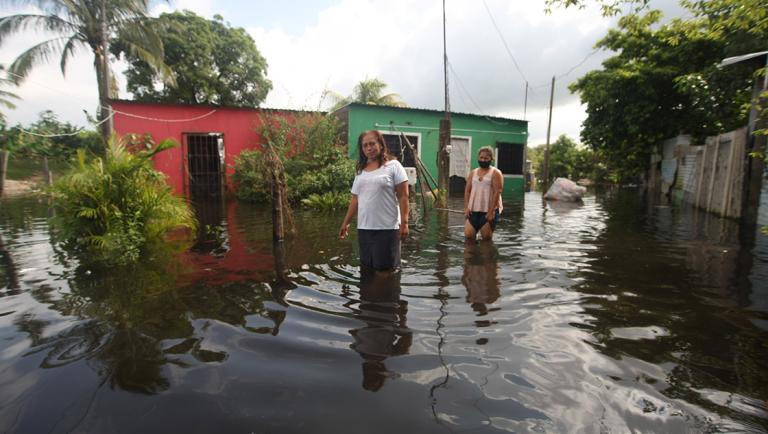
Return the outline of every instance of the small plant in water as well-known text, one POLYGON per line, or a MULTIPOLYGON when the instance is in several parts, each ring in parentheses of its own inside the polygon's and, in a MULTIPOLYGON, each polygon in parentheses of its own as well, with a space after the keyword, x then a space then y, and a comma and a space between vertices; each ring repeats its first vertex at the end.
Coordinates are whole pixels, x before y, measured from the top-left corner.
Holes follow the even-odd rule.
POLYGON ((308 198, 302 199, 302 203, 307 207, 326 211, 346 208, 350 200, 350 192, 327 192, 322 194, 311 194, 308 198))
POLYGON ((167 233, 176 228, 189 228, 193 234, 197 224, 186 202, 181 198, 173 195, 162 174, 153 168, 151 158, 158 153, 175 146, 175 141, 168 140, 155 144, 148 138, 143 138, 141 146, 136 146, 136 136, 127 136, 120 138, 114 135, 108 143, 106 155, 89 158, 79 150, 71 170, 54 184, 52 189, 56 210, 54 221, 58 236, 69 249, 79 253, 83 262, 110 265, 119 265, 132 263, 140 260, 150 245, 162 244, 167 233))

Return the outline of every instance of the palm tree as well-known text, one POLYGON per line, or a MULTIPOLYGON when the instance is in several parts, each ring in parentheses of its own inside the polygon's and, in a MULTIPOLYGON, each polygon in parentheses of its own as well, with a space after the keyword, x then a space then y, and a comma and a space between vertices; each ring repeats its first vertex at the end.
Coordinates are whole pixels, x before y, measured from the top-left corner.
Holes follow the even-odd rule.
POLYGON ((365 78, 354 87, 352 96, 344 97, 334 92, 325 92, 335 101, 331 111, 334 111, 341 107, 350 103, 357 103, 401 107, 408 106, 397 93, 381 94, 388 85, 384 82, 376 78, 370 79, 365 78))
MULTIPOLYGON (((15 104, 9 100, 12 98, 15 99, 20 99, 17 95, 11 92, 0 89, 0 106, 10 109, 15 109, 15 104)), ((2 65, 0 65, 0 87, 4 87, 8 85, 13 85, 14 81, 6 77, 4 73, 6 68, 2 65)), ((4 123, 5 117, 1 111, 0 114, 0 123, 4 123)))
POLYGON ((62 74, 65 74, 67 63, 73 54, 80 48, 88 48, 94 55, 94 65, 98 85, 100 109, 99 115, 105 140, 111 136, 111 122, 107 120, 110 115, 108 103, 114 83, 109 71, 109 40, 119 36, 129 51, 152 66, 172 83, 172 73, 163 63, 162 41, 146 19, 149 0, 29 0, 14 2, 21 4, 32 4, 43 10, 43 14, 17 14, 0 18, 0 45, 16 32, 30 28, 60 35, 33 46, 18 56, 10 66, 10 72, 19 83, 34 66, 58 55, 62 74))

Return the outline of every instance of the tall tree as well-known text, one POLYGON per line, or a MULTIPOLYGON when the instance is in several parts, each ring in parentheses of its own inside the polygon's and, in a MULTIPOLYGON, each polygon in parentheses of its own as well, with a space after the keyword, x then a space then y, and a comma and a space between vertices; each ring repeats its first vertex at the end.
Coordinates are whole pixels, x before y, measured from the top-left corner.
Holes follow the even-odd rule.
POLYGON ((345 97, 333 92, 326 92, 335 102, 331 110, 332 111, 350 103, 357 103, 401 107, 406 107, 408 106, 401 98, 398 94, 394 93, 383 94, 384 90, 388 85, 378 78, 366 79, 360 82, 354 87, 352 95, 345 97))
POLYGON ((582 137, 583 142, 603 152, 612 168, 619 171, 623 180, 629 180, 646 167, 649 155, 660 140, 685 132, 701 137, 735 128, 746 123, 742 107, 750 99, 751 71, 738 66, 720 70, 715 66, 733 50, 734 41, 743 41, 735 34, 722 39, 707 31, 708 23, 702 19, 676 20, 660 26, 661 12, 652 11, 642 16, 633 14, 620 18, 618 29, 613 29, 596 46, 618 53, 603 62, 603 69, 590 72, 570 86, 572 91, 579 92, 582 102, 587 105, 587 118, 583 124, 582 137))
MULTIPOLYGON (((153 27, 160 29, 160 35, 164 48, 164 62, 175 72, 177 87, 164 86, 160 75, 144 59, 129 52, 125 53, 130 64, 126 72, 127 87, 137 100, 145 101, 256 107, 262 103, 273 85, 266 77, 267 63, 248 33, 243 28, 233 28, 218 15, 211 21, 189 11, 162 14, 159 18, 153 19, 153 27)), ((126 51, 119 40, 112 48, 116 54, 126 51)))
POLYGON ((38 63, 51 61, 58 54, 61 71, 65 75, 67 63, 78 49, 86 48, 93 53, 98 86, 100 110, 99 119, 102 123, 102 132, 105 138, 111 135, 111 122, 106 120, 110 115, 108 100, 112 95, 111 90, 114 86, 109 66, 109 47, 111 39, 118 36, 128 51, 149 63, 172 82, 172 73, 162 62, 163 55, 162 42, 152 27, 147 24, 146 16, 149 0, 29 0, 14 2, 20 4, 32 4, 42 10, 42 14, 17 14, 0 18, 0 45, 15 33, 29 28, 56 34, 57 36, 33 46, 18 56, 10 66, 10 72, 21 81, 38 63))

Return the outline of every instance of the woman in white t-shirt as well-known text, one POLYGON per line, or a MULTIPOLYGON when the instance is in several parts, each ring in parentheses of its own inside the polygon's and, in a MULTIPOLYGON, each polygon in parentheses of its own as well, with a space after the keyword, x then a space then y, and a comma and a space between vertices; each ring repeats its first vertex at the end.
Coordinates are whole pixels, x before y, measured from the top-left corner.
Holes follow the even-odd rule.
POLYGON ((359 158, 357 162, 357 173, 351 190, 352 198, 339 232, 340 240, 348 237, 348 228, 352 217, 357 216, 358 237, 360 249, 360 265, 379 272, 396 269, 400 263, 400 242, 409 235, 408 222, 409 210, 407 174, 399 161, 390 158, 382 134, 377 131, 366 131, 360 135, 358 142, 359 158))

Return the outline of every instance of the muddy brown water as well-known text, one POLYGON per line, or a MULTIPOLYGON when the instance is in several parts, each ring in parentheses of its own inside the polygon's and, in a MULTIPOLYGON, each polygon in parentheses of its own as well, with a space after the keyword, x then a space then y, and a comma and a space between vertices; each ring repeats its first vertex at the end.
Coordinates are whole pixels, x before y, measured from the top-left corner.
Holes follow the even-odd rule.
POLYGON ((400 275, 371 277, 358 274, 355 240, 339 241, 335 235, 343 213, 297 212, 298 235, 274 254, 269 210, 236 202, 198 201, 201 237, 189 251, 177 255, 150 253, 138 268, 90 270, 51 240, 48 202, 31 197, 0 200, 0 432, 28 433, 71 432, 383 433, 506 432, 765 432, 768 428, 768 239, 757 231, 742 231, 736 224, 686 208, 649 205, 637 191, 619 190, 589 195, 582 205, 544 204, 536 192, 508 201, 494 243, 464 245, 460 214, 434 211, 414 214, 412 236, 403 246, 403 267, 400 275))

